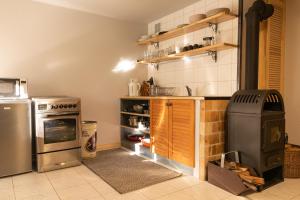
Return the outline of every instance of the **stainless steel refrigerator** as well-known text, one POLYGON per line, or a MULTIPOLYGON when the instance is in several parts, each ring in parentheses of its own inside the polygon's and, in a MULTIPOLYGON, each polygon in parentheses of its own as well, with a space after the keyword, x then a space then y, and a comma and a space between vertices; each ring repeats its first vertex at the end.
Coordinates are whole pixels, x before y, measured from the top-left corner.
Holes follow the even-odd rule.
POLYGON ((19 100, 0 100, 0 177, 8 176, 23 173, 32 171, 32 148, 31 141, 32 143, 31 130, 31 101, 27 99, 19 100))

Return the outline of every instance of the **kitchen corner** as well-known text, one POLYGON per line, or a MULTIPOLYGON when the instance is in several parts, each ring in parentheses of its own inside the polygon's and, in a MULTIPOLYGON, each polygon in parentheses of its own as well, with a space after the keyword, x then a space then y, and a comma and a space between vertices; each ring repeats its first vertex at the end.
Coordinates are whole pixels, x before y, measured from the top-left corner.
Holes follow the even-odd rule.
POLYGON ((187 174, 194 176, 202 180, 206 180, 206 166, 208 161, 213 160, 220 159, 221 154, 224 150, 224 143, 225 111, 230 99, 229 97, 207 97, 185 96, 152 96, 148 97, 142 96, 126 96, 121 98, 121 143, 123 147, 128 148, 136 153, 165 164, 173 168, 179 169, 187 174), (135 124, 129 123, 134 117, 135 124), (138 106, 142 108, 139 110, 134 109, 138 106))

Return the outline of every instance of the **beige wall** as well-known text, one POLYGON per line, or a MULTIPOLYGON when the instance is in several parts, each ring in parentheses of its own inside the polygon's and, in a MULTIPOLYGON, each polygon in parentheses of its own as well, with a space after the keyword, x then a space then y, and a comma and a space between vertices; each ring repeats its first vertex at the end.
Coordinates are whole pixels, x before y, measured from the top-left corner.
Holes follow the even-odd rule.
POLYGON ((0 6, 0 77, 26 77, 29 82, 29 91, 31 96, 44 95, 68 95, 82 97, 83 120, 97 120, 99 124, 98 131, 100 135, 99 144, 119 143, 119 97, 127 93, 127 82, 130 77, 136 77, 140 79, 146 78, 146 68, 142 66, 130 73, 120 74, 112 73, 112 69, 117 63, 121 57, 135 58, 143 51, 135 45, 135 40, 142 34, 146 32, 146 25, 138 24, 132 24, 90 14, 42 4, 33 2, 29 0, 1 0, 0 6))
POLYGON ((296 144, 300 145, 300 89, 299 87, 300 75, 300 25, 299 21, 300 21, 300 0, 287 0, 286 15, 286 51, 285 84, 285 95, 286 117, 286 121, 287 131, 289 135, 289 139, 290 143, 296 144))

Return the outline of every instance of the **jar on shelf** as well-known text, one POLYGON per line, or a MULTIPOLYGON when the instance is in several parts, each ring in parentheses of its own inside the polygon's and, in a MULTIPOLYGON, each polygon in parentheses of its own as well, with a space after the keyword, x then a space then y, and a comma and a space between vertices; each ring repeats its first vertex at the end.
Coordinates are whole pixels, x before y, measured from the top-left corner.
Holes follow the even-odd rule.
POLYGON ((203 40, 204 41, 203 45, 206 46, 210 46, 214 44, 214 37, 204 37, 203 40))

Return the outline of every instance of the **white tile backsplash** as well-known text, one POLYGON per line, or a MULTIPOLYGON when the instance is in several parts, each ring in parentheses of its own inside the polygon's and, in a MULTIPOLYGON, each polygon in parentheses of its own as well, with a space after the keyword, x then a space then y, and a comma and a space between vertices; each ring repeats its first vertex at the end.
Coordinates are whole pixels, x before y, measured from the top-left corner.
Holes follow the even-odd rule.
MULTIPOLYGON (((209 55, 202 55, 176 61, 161 63, 158 72, 153 66, 149 65, 148 70, 149 79, 152 75, 158 85, 168 87, 176 87, 176 95, 186 96, 187 94, 185 87, 187 84, 192 90, 194 95, 200 96, 204 95, 231 96, 237 89, 237 49, 230 49, 228 50, 217 52, 218 61, 214 62, 209 55)), ((189 23, 189 17, 194 14, 203 13, 215 8, 228 7, 232 12, 237 13, 238 4, 238 0, 201 0, 193 4, 164 17, 156 20, 148 24, 148 34, 154 34, 154 27, 156 23, 161 23, 161 30, 170 30, 183 23, 189 23)), ((203 37, 209 36, 213 36, 213 31, 209 28, 205 28, 176 38, 161 42, 160 45, 160 49, 163 49, 173 45, 178 46, 185 44, 203 43, 203 37)), ((218 42, 227 42, 237 44, 238 40, 238 19, 229 21, 218 24, 218 42)), ((154 49, 150 45, 148 49, 154 49)))

